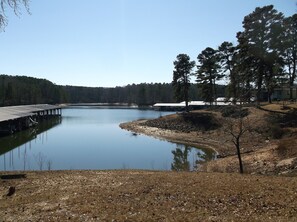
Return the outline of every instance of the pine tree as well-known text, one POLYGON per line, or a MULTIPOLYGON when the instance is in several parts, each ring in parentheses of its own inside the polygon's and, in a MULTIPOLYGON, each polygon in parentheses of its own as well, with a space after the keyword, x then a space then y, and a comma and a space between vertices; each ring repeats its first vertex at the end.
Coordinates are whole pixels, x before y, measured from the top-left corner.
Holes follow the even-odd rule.
POLYGON ((189 98, 190 78, 192 74, 192 69, 193 69, 195 65, 195 61, 190 61, 190 57, 186 54, 179 54, 173 64, 174 64, 173 79, 172 84, 175 90, 175 96, 177 100, 184 100, 186 105, 185 109, 187 113, 189 110, 188 106, 189 98))

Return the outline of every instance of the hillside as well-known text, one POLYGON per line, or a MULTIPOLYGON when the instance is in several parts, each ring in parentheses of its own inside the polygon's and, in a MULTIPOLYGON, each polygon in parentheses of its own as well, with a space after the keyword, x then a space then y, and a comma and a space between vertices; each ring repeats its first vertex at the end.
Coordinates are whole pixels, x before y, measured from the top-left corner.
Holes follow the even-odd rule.
MULTIPOLYGON (((186 116, 183 114, 175 114, 152 120, 142 120, 121 124, 121 127, 127 130, 152 136, 165 139, 174 142, 191 144, 197 147, 211 148, 217 151, 220 157, 216 160, 205 163, 199 170, 210 172, 238 172, 238 160, 235 146, 232 141, 232 137, 228 129, 237 124, 238 119, 223 117, 222 113, 227 111, 217 109, 205 110, 194 111, 186 116)), ((289 108, 285 111, 291 114, 277 114, 252 107, 248 107, 249 115, 245 118, 246 124, 250 129, 240 139, 240 145, 245 173, 268 174, 296 174, 297 170, 297 133, 296 112, 289 112, 289 108)))

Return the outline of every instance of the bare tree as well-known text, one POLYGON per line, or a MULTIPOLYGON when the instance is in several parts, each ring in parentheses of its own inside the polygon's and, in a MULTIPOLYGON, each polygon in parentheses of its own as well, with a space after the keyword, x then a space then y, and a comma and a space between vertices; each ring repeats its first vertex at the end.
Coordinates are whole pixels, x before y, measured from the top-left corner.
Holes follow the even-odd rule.
POLYGON ((44 163, 45 165, 46 158, 43 154, 39 152, 38 155, 35 156, 36 161, 38 165, 40 171, 44 170, 43 169, 44 163))
POLYGON ((247 113, 243 111, 242 107, 240 106, 234 114, 236 114, 232 117, 228 117, 228 119, 227 123, 225 127, 225 132, 230 135, 231 135, 231 140, 234 145, 236 148, 238 158, 239 162, 240 173, 242 174, 243 172, 243 165, 241 157, 241 140, 244 134, 249 131, 249 123, 247 115, 247 113))
POLYGON ((47 169, 49 172, 52 168, 52 162, 53 161, 49 160, 47 162, 47 169))
POLYGON ((28 13, 30 13, 29 10, 29 4, 30 0, 0 0, 0 31, 4 30, 5 27, 8 23, 8 19, 5 13, 7 7, 12 8, 15 14, 15 15, 19 16, 21 13, 20 9, 22 5, 23 6, 25 7, 28 13))

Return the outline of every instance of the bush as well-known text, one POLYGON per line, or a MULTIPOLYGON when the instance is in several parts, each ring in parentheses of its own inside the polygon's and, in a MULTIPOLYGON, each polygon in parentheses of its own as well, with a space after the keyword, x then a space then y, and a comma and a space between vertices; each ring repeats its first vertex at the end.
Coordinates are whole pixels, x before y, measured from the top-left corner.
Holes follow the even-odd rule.
POLYGON ((242 109, 241 107, 237 106, 226 106, 222 108, 221 109, 221 113, 223 117, 227 117, 238 118, 247 116, 249 114, 249 110, 246 108, 242 109))
POLYGON ((211 130, 220 127, 220 125, 216 119, 212 114, 206 113, 183 113, 182 116, 183 120, 187 123, 188 123, 198 129, 207 130, 211 130))
POLYGON ((274 139, 281 139, 289 130, 285 128, 288 127, 296 127, 297 125, 297 114, 296 109, 295 111, 291 111, 285 114, 281 114, 271 113, 266 117, 267 124, 268 123, 266 127, 267 136, 268 136, 274 139))
POLYGON ((294 110, 290 110, 288 113, 284 114, 284 116, 283 117, 279 119, 279 121, 283 127, 297 127, 297 109, 292 109, 294 110))
POLYGON ((269 132, 269 136, 273 138, 274 139, 278 139, 282 138, 283 134, 284 136, 284 131, 278 124, 274 124, 270 127, 269 132))
POLYGON ((293 138, 287 138, 283 139, 280 141, 276 150, 277 150, 278 154, 279 155, 283 157, 293 157, 297 156, 297 138, 295 137, 291 137, 293 138))

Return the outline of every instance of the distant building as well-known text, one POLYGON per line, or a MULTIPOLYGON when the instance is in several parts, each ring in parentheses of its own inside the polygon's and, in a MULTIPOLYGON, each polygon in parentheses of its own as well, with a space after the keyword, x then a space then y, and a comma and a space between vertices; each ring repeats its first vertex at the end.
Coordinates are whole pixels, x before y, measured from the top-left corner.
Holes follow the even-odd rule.
MULTIPOLYGON (((157 103, 153 105, 154 109, 161 110, 168 110, 181 111, 185 109, 185 101, 184 101, 180 103, 157 103)), ((190 109, 201 109, 207 107, 211 105, 209 102, 199 101, 189 101, 188 105, 190 109)), ((232 103, 228 101, 227 102, 225 97, 219 97, 218 99, 217 97, 217 102, 214 102, 213 104, 218 106, 222 106, 231 105, 232 103)))
POLYGON ((271 99, 274 100, 289 100, 290 98, 290 88, 292 91, 292 99, 295 100, 297 99, 297 86, 295 83, 295 85, 291 87, 287 85, 288 86, 286 86, 275 88, 273 93, 272 94, 271 99))

